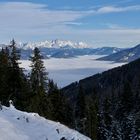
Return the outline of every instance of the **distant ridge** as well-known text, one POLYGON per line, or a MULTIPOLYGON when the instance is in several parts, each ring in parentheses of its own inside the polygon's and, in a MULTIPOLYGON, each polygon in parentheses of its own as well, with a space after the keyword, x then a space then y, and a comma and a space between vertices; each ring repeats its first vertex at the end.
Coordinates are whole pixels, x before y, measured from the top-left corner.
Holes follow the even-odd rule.
MULTIPOLYGON (((122 48, 110 47, 108 47, 94 48, 90 46, 83 42, 74 42, 67 40, 54 40, 50 41, 46 40, 46 41, 31 43, 17 43, 17 46, 20 50, 21 48, 21 58, 24 59, 28 59, 32 52, 32 51, 35 47, 39 48, 44 58, 50 58, 48 57, 59 58, 69 58, 86 55, 109 55, 118 52, 122 50, 122 48)), ((5 47, 5 46, 3 43, 1 46, 0 44, 0 48, 5 47)))
POLYGON ((115 53, 108 56, 103 57, 96 59, 99 60, 109 61, 120 62, 130 62, 135 60, 139 58, 140 58, 140 44, 138 44, 138 45, 132 48, 120 51, 120 52, 115 53))

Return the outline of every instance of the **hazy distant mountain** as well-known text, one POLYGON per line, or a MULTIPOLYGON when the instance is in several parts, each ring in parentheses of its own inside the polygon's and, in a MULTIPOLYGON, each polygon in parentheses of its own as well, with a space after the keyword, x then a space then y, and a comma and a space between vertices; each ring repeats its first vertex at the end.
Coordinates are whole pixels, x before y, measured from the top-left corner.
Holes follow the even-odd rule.
MULTIPOLYGON (((33 49, 36 47, 38 47, 39 48, 41 52, 45 59, 46 58, 50 57, 59 58, 70 58, 85 55, 109 55, 118 52, 122 50, 121 48, 111 47, 93 48, 87 45, 86 43, 82 42, 75 42, 64 40, 54 40, 50 41, 46 40, 46 41, 31 43, 18 43, 17 45, 21 50, 21 55, 22 59, 28 59, 28 58, 31 54, 33 49)), ((4 45, 0 45, 1 48, 4 45)))
POLYGON ((134 47, 129 49, 123 50, 114 54, 111 54, 111 55, 99 58, 98 60, 110 61, 121 62, 130 62, 137 59, 138 58, 140 58, 140 44, 138 44, 138 45, 134 47))
POLYGON ((120 48, 114 47, 100 47, 102 48, 97 48, 93 51, 95 55, 108 55, 113 54, 117 52, 119 52, 124 49, 120 48))

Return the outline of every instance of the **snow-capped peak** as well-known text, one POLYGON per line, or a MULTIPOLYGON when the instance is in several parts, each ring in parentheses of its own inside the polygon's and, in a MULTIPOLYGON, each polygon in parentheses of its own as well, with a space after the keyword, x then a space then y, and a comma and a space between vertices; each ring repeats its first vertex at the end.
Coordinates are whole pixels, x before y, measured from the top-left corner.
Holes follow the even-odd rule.
POLYGON ((15 107, 13 110, 13 104, 12 107, 9 107, 1 106, 0 115, 0 140, 65 140, 63 139, 70 140, 89 140, 91 139, 87 137, 74 130, 71 129, 57 122, 55 122, 51 121, 39 116, 38 114, 34 113, 29 113, 20 111, 15 109, 15 107))
POLYGON ((22 44, 18 45, 20 46, 24 49, 34 49, 35 47, 42 48, 63 48, 67 47, 72 48, 88 48, 88 45, 86 43, 82 42, 74 42, 66 40, 60 40, 56 39, 56 40, 49 41, 47 40, 42 42, 38 42, 32 43, 30 42, 23 45, 22 44))

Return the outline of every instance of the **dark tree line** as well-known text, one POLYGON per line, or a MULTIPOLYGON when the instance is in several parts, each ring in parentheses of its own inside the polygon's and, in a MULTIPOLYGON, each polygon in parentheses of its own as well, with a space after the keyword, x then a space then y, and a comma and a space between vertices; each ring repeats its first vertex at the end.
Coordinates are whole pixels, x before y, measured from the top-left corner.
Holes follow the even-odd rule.
POLYGON ((0 100, 3 105, 9 106, 9 100, 12 100, 16 108, 20 110, 31 112, 36 112, 43 116, 47 118, 55 121, 59 121, 64 124, 71 126, 72 122, 71 113, 71 108, 69 104, 67 103, 66 99, 60 91, 57 86, 53 81, 48 78, 48 74, 44 66, 43 58, 40 53, 39 49, 38 48, 34 48, 32 57, 30 57, 31 65, 31 71, 28 76, 25 74, 24 69, 19 66, 20 54, 20 50, 17 49, 16 43, 13 39, 9 45, 8 45, 4 48, 1 49, 0 54, 0 100))
POLYGON ((112 90, 112 95, 101 100, 96 95, 96 93, 91 96, 92 95, 88 96, 84 93, 84 91, 80 85, 79 88, 79 92, 77 96, 76 104, 74 108, 75 112, 75 119, 74 117, 75 123, 75 129, 90 137, 93 140, 139 140, 140 138, 140 93, 134 94, 130 85, 131 83, 127 81, 125 81, 123 86, 122 93, 116 97, 112 90))

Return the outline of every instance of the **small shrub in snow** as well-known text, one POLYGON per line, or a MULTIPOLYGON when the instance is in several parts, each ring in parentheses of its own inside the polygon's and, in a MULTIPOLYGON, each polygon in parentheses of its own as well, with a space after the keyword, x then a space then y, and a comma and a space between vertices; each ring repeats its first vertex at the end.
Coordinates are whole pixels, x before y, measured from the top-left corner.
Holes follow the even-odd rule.
POLYGON ((57 133, 59 134, 60 133, 58 128, 57 130, 56 128, 57 133))
POLYGON ((64 137, 63 137, 59 140, 68 140, 64 137))
POLYGON ((29 118, 26 118, 26 122, 29 123, 29 118))

